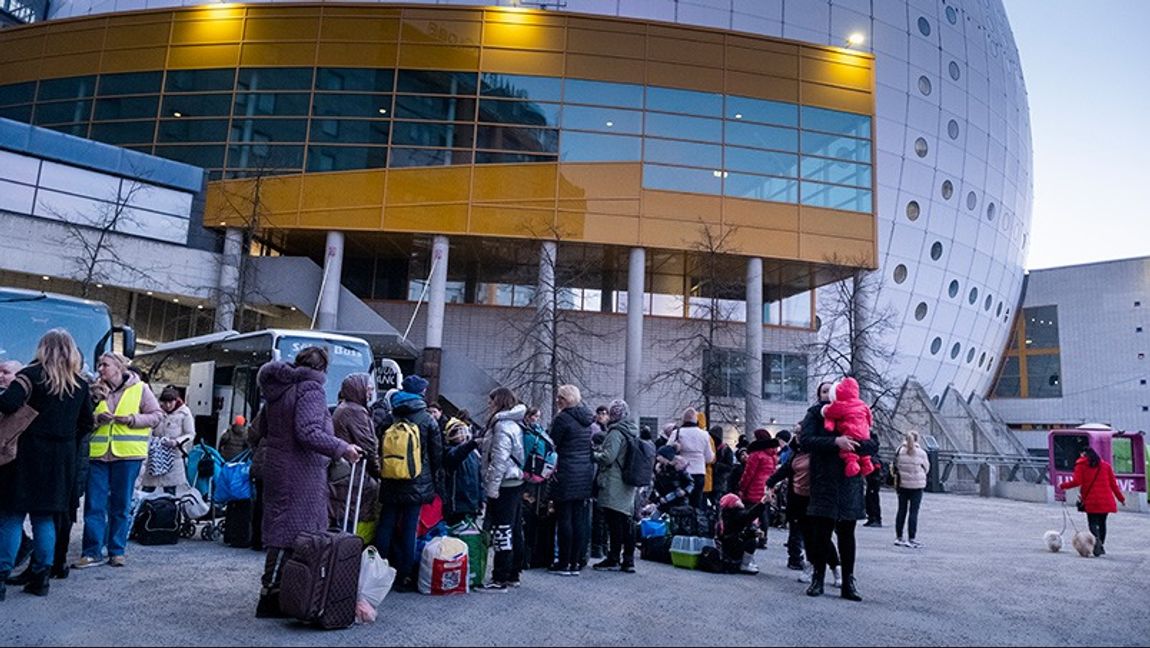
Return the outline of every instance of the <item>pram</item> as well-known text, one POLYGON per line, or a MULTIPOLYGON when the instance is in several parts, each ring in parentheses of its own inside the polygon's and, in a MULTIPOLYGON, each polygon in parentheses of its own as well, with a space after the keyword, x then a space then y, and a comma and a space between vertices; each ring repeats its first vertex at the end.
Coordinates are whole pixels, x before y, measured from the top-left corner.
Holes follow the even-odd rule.
POLYGON ((203 540, 212 541, 223 535, 223 521, 218 519, 220 512, 214 500, 215 476, 218 470, 225 462, 217 450, 201 441, 194 446, 191 451, 185 452, 181 445, 180 449, 187 460, 188 482, 203 495, 209 511, 198 518, 187 518, 181 523, 180 536, 191 539, 196 535, 198 526, 203 525, 199 530, 199 535, 203 540))

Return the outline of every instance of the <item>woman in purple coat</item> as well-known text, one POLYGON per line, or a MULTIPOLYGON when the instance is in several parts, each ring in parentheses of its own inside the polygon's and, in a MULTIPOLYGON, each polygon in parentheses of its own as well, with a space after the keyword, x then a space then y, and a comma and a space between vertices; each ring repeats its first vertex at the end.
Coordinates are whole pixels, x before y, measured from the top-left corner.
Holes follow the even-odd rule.
POLYGON ((325 530, 328 525, 328 484, 327 469, 330 461, 341 457, 354 465, 362 455, 359 447, 334 436, 331 416, 327 408, 324 387, 328 355, 321 347, 308 347, 299 352, 294 363, 272 362, 261 367, 257 379, 265 403, 263 415, 257 418, 263 451, 264 516, 262 523, 262 537, 267 553, 256 617, 280 617, 279 594, 283 566, 291 556, 293 542, 300 532, 325 530))

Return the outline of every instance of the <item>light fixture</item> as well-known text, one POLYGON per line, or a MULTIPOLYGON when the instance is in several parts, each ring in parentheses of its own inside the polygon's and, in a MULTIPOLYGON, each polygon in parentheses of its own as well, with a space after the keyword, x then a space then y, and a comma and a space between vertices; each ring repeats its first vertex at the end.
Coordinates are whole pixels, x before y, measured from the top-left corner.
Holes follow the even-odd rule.
POLYGON ((199 310, 203 310, 204 308, 204 306, 202 305, 197 305, 197 309, 199 310))
POLYGON ((175 303, 179 303, 179 299, 178 298, 174 298, 171 300, 175 303))
POLYGON ((224 226, 226 225, 226 221, 220 221, 219 224, 220 226, 224 226))
POLYGON ((712 175, 717 178, 725 178, 729 176, 728 172, 724 171, 717 170, 713 170, 712 175))
POLYGON ((96 287, 101 289, 104 288, 104 284, 100 283, 98 283, 97 282, 96 287))
POLYGON ((50 280, 50 277, 46 275, 44 275, 43 277, 42 275, 42 280, 46 281, 50 280))
POLYGON ((734 116, 735 119, 742 119, 743 117, 742 113, 736 113, 734 116))
POLYGON ((172 116, 176 118, 180 118, 183 116, 182 112, 178 111, 172 111, 172 116))
POLYGON ((386 108, 379 108, 378 112, 380 113, 378 114, 387 114, 387 112, 388 112, 386 108))
POLYGON ((862 45, 865 40, 864 35, 860 32, 854 32, 849 35, 846 42, 846 47, 856 47, 862 45))
POLYGON ((293 312, 297 310, 297 308, 291 305, 290 310, 293 311, 293 312))
POLYGON ((146 295, 151 296, 154 294, 153 291, 148 291, 147 290, 146 295))

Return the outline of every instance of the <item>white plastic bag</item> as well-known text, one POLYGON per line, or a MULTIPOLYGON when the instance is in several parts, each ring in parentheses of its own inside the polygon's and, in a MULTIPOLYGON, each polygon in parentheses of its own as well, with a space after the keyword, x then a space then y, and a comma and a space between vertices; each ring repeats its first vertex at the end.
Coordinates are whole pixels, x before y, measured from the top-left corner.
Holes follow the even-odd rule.
POLYGON ((456 538, 448 537, 438 537, 431 540, 423 549, 418 582, 420 592, 424 594, 442 595, 469 592, 468 548, 464 542, 456 538))
POLYGON ((375 613, 378 607, 390 590, 395 580, 397 573, 395 569, 389 565, 387 560, 380 557, 374 546, 369 546, 362 552, 358 589, 357 620, 362 623, 369 623, 375 621, 375 613))

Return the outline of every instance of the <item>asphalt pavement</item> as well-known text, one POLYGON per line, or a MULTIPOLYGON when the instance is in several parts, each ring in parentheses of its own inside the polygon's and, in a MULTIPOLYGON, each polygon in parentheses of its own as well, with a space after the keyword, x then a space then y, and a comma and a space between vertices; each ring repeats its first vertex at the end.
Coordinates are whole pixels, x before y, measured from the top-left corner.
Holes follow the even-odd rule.
MULTIPOLYGON (((1068 546, 1058 554, 1046 551, 1041 534, 1063 526, 1060 506, 961 496, 925 494, 919 528, 920 550, 893 546, 894 495, 883 495, 884 528, 859 528, 858 583, 864 602, 843 601, 831 587, 823 598, 808 598, 794 571, 786 570, 785 533, 772 529, 769 548, 758 553, 761 575, 714 575, 639 561, 637 574, 585 572, 580 578, 560 578, 537 570, 524 572, 522 588, 508 592, 439 597, 393 593, 382 602, 377 623, 336 631, 319 631, 291 621, 254 619, 263 554, 196 539, 165 547, 129 546, 127 568, 98 567, 72 573, 66 581, 53 581, 49 597, 37 598, 10 587, 7 601, 0 604, 0 645, 209 646, 213 645, 368 646, 415 645, 735 645, 1145 645, 1150 639, 1150 515, 1120 514, 1110 517, 1106 557, 1080 559, 1068 546)), ((1075 521, 1084 529, 1086 516, 1075 513, 1075 521)))

